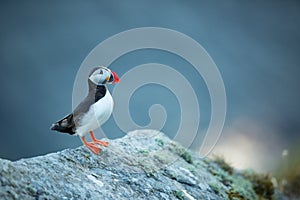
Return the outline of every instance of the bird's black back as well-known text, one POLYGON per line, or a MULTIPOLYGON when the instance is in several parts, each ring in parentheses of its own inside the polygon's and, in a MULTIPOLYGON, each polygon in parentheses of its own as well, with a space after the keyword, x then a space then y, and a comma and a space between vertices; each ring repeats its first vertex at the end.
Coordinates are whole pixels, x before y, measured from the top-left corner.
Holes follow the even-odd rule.
POLYGON ((80 124, 80 121, 83 116, 89 111, 90 106, 105 96, 107 90, 106 86, 102 85, 96 85, 90 81, 89 82, 89 92, 86 98, 76 107, 72 113, 60 120, 54 123, 50 128, 52 130, 58 131, 59 132, 68 133, 72 135, 75 134, 76 130, 76 126, 80 124))

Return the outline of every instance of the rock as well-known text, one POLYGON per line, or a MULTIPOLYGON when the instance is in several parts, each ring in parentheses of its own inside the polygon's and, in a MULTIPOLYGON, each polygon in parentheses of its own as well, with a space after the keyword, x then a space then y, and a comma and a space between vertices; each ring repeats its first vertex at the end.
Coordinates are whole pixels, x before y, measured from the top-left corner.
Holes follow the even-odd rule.
POLYGON ((260 199, 253 188, 252 183, 239 173, 227 172, 214 162, 207 159, 202 159, 195 153, 185 149, 178 144, 172 141, 160 132, 152 130, 140 130, 128 133, 125 137, 114 140, 107 140, 111 143, 108 148, 104 148, 99 155, 92 154, 86 147, 82 146, 75 149, 67 149, 63 151, 42 156, 12 162, 7 160, 0 159, 0 199, 118 199, 187 199, 191 200, 198 199, 260 199))

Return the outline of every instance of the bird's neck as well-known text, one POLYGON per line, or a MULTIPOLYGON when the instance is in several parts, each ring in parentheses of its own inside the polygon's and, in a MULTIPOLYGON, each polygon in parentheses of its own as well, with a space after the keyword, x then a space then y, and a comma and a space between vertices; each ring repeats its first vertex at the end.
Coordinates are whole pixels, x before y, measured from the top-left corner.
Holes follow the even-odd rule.
POLYGON ((103 97, 104 97, 107 91, 107 90, 106 86, 101 84, 102 85, 97 85, 91 81, 89 79, 89 91, 88 95, 94 97, 95 101, 95 102, 102 98, 103 97))

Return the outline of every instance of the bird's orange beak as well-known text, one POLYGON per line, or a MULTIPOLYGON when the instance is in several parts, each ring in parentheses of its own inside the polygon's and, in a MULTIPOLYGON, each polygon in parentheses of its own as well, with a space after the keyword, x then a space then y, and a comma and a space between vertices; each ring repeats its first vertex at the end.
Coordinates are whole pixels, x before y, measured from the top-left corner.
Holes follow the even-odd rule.
POLYGON ((120 82, 120 80, 118 76, 115 72, 111 71, 114 78, 114 82, 113 80, 112 84, 120 82))

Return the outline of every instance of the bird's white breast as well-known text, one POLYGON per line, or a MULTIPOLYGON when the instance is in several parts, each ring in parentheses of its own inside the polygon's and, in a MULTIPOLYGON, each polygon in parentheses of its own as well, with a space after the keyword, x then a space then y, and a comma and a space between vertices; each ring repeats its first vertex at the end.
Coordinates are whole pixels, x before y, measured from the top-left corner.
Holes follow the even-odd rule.
POLYGON ((111 95, 109 91, 107 89, 105 96, 92 105, 91 106, 89 110, 83 117, 81 120, 79 127, 77 127, 76 134, 82 137, 90 131, 94 130, 99 127, 108 120, 113 110, 113 100, 111 95))

